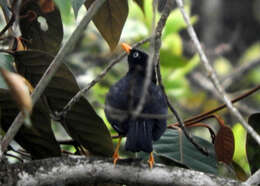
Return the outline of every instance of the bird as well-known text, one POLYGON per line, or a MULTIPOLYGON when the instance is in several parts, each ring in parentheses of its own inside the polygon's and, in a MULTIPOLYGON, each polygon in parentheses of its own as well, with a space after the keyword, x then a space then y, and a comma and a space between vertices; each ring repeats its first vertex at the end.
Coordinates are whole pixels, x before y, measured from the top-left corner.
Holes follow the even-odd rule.
POLYGON ((118 153, 122 137, 126 136, 125 150, 133 152, 138 152, 142 151, 150 154, 148 161, 150 168, 153 168, 154 162, 153 149, 152 145, 153 141, 157 141, 164 133, 167 127, 167 121, 166 117, 157 117, 160 116, 167 116, 168 110, 166 98, 161 89, 157 84, 155 69, 153 66, 151 80, 145 95, 145 100, 140 114, 134 117, 131 113, 137 106, 142 96, 142 89, 143 89, 146 76, 146 70, 148 63, 149 55, 138 49, 132 47, 126 43, 122 43, 121 45, 128 55, 128 71, 125 76, 121 78, 118 82, 111 86, 106 96, 105 103, 105 115, 110 124, 119 134, 119 141, 115 149, 113 156, 113 161, 115 166, 119 158, 119 154, 118 153))

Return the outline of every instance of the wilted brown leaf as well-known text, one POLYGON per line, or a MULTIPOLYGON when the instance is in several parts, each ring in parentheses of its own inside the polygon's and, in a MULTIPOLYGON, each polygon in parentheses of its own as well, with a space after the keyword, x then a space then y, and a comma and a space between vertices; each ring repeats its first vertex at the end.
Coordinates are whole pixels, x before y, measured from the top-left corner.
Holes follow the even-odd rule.
POLYGON ((232 160, 234 152, 234 136, 232 131, 230 127, 223 125, 221 125, 221 127, 218 132, 215 139, 215 149, 217 156, 218 161, 221 161, 226 163, 229 164, 233 161, 232 160))
POLYGON ((41 8, 41 10, 43 13, 47 13, 51 12, 55 10, 55 6, 53 0, 38 0, 39 5, 41 8))
MULTIPOLYGON (((0 71, 6 82, 14 99, 17 103, 22 111, 25 112, 31 113, 32 109, 32 102, 31 97, 29 93, 29 89, 25 83, 25 81, 23 77, 15 73, 7 71, 2 68, 0 68, 0 71)), ((29 83, 28 81, 27 83, 29 83)))
MULTIPOLYGON (((122 30, 128 15, 128 4, 127 0, 107 0, 102 6, 96 14, 93 19, 93 21, 95 25, 103 37, 107 42, 110 47, 112 51, 117 45, 121 35, 122 30)), ((85 5, 88 9, 92 3, 95 1, 93 0, 86 0, 85 5)))

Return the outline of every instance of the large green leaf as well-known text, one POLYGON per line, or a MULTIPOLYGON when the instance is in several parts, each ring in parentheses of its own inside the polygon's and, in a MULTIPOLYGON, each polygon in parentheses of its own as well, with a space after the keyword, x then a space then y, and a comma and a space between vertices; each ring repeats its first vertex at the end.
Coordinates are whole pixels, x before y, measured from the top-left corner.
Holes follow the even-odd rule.
MULTIPOLYGON (((116 47, 120 38, 122 30, 128 15, 128 4, 127 0, 106 0, 105 2, 96 14, 93 19, 93 21, 95 25, 112 50, 116 47)), ((90 6, 95 0, 86 0, 85 5, 88 9, 90 6)))
MULTIPOLYGON (((71 136, 75 140, 93 153, 98 155, 111 156, 113 152, 113 148, 112 141, 110 134, 106 126, 103 121, 96 113, 92 107, 86 99, 82 97, 79 102, 77 102, 67 114, 61 121, 61 122, 67 131, 71 136)), ((56 73, 48 85, 44 92, 44 96, 46 96, 47 100, 49 106, 53 112, 57 111, 61 111, 67 103, 79 90, 77 83, 73 75, 64 63, 56 73)), ((24 76, 35 86, 38 82, 50 63, 53 59, 53 57, 45 53, 34 51, 28 51, 24 52, 15 52, 15 59, 18 71, 24 76)))
POLYGON ((177 162, 186 166, 190 168, 204 172, 210 173, 217 174, 217 163, 215 155, 215 152, 213 144, 201 138, 194 136, 195 141, 201 145, 205 148, 206 148, 209 153, 209 157, 204 155, 196 149, 186 137, 183 133, 180 137, 178 130, 167 129, 163 136, 156 142, 153 144, 154 151, 158 157, 163 157, 173 161, 173 162, 177 162))
POLYGON ((251 175, 250 166, 248 162, 247 154, 246 149, 247 133, 246 131, 241 124, 237 123, 237 124, 233 126, 232 130, 234 135, 235 143, 235 151, 233 157, 233 161, 239 166, 240 166, 247 175, 247 177, 251 175))
POLYGON ((63 27, 60 14, 58 9, 56 8, 52 11, 46 13, 41 11, 41 9, 36 1, 30 0, 23 3, 20 13, 21 17, 20 22, 20 27, 22 34, 23 41, 25 41, 26 45, 29 49, 36 49, 44 51, 51 54, 56 54, 60 47, 63 37, 63 27))

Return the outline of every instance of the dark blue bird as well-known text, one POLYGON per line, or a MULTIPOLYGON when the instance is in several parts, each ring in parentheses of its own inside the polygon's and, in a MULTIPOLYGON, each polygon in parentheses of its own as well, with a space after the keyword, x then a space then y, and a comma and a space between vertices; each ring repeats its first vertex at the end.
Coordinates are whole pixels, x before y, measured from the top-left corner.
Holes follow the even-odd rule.
MULTIPOLYGON (((142 111, 138 117, 132 117, 131 112, 135 110, 139 102, 142 95, 142 91, 144 84, 147 64, 148 62, 148 56, 146 53, 136 49, 132 49, 129 45, 123 43, 122 46, 128 54, 128 63, 129 69, 126 75, 110 88, 109 92, 106 97, 105 110, 106 117, 114 129, 118 132, 120 136, 126 136, 126 140, 125 149, 132 152, 136 152, 143 151, 151 154, 148 161, 151 168, 153 166, 154 162, 152 151, 153 151, 152 142, 158 140, 162 135, 166 129, 167 126, 166 121, 166 117, 168 112, 166 99, 159 86, 156 85, 156 77, 154 68, 152 74, 151 81, 146 94, 142 111)), ((115 165, 119 157, 118 154, 119 146, 121 141, 121 137, 113 156, 115 165)))

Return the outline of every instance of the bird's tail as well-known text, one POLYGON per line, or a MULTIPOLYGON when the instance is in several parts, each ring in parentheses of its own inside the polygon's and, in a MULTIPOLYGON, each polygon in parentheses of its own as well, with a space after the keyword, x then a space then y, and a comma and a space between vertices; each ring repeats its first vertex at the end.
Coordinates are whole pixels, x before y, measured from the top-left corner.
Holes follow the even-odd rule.
POLYGON ((128 129, 126 142, 125 149, 129 151, 136 152, 142 151, 147 152, 152 152, 152 136, 153 122, 148 120, 136 120, 132 121, 129 121, 129 129, 128 129))

